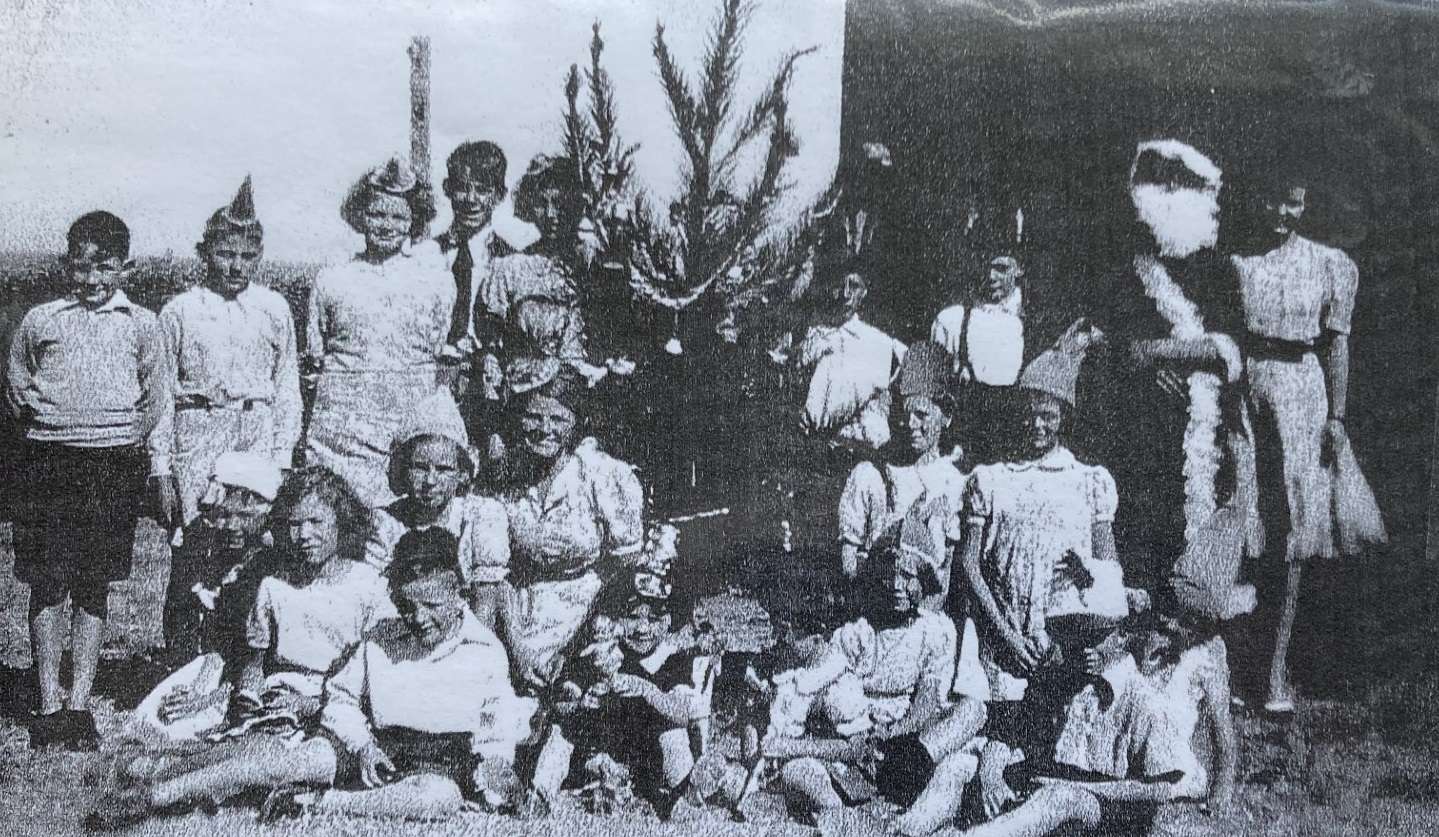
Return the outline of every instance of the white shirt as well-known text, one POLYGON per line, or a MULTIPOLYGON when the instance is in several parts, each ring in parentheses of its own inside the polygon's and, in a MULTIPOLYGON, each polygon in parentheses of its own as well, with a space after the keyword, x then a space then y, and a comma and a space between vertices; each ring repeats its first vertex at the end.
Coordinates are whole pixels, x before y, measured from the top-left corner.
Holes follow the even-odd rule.
POLYGON ((806 399, 806 415, 811 425, 847 441, 880 447, 889 440, 889 427, 887 393, 894 370, 907 352, 904 344, 861 320, 855 315, 838 327, 812 326, 800 347, 800 365, 815 367, 806 399))
POLYGON ((359 642, 367 628, 378 619, 395 615, 386 584, 375 567, 359 562, 350 562, 332 577, 322 577, 299 588, 278 577, 268 577, 261 582, 247 628, 247 639, 252 648, 269 651, 275 664, 321 676, 351 647, 359 642))
POLYGON ((945 347, 954 358, 955 368, 968 382, 969 368, 973 369, 973 379, 990 386, 1010 386, 1016 383, 1022 367, 1024 350, 1022 292, 1017 288, 999 302, 987 302, 973 306, 966 335, 964 327, 966 305, 956 305, 945 309, 936 317, 931 330, 931 338, 945 347))

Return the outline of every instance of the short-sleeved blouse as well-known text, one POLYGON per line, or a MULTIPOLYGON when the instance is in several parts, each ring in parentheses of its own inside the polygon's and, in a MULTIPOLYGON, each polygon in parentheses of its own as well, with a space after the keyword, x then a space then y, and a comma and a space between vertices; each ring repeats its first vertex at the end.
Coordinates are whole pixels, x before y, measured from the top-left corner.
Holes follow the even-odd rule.
POLYGON ((492 315, 503 320, 508 318, 513 304, 526 296, 540 296, 566 303, 574 302, 576 295, 575 284, 565 269, 552 258, 536 253, 519 253, 494 260, 491 270, 477 289, 477 303, 492 315))
POLYGON ((407 372, 434 367, 446 342, 456 292, 453 278, 435 255, 402 253, 376 265, 358 258, 321 270, 310 293, 306 354, 323 362, 323 372, 407 372))
POLYGON ((1319 338, 1323 330, 1348 335, 1358 284, 1358 269, 1354 262, 1340 250, 1294 235, 1273 251, 1254 256, 1234 256, 1233 261, 1239 275, 1244 307, 1245 325, 1250 333, 1267 338, 1309 343, 1319 338))
POLYGON ((374 567, 360 562, 350 562, 334 577, 322 577, 298 588, 281 577, 268 577, 261 582, 246 628, 247 638, 251 647, 268 651, 275 666, 282 670, 295 670, 316 676, 323 675, 351 647, 359 643, 368 627, 379 619, 394 616, 394 610, 385 582, 374 567))
MULTIPOLYGON (((453 499, 441 514, 436 524, 455 536, 459 544, 460 568, 467 583, 493 583, 503 581, 508 576, 510 551, 507 516, 504 507, 496 500, 476 495, 463 495, 453 499)), ((406 532, 424 527, 413 526, 409 498, 401 498, 389 506, 371 512, 371 526, 366 548, 366 562, 382 570, 392 562, 395 545, 406 532)))
POLYGON ((543 494, 537 485, 499 495, 509 520, 513 565, 534 578, 563 577, 583 572, 603 556, 635 554, 643 545, 643 490, 631 466, 600 451, 594 439, 585 439, 559 471, 543 494))
MULTIPOLYGON (((1039 461, 1023 463, 1004 462, 976 467, 965 490, 963 515, 967 522, 984 524, 980 561, 981 572, 1008 624, 1022 636, 1031 637, 1044 633, 1057 562, 1072 550, 1082 561, 1093 558, 1093 525, 1113 521, 1118 505, 1116 483, 1105 468, 1080 463, 1067 448, 1057 447, 1039 461)), ((1000 670, 994 663, 997 637, 990 625, 980 624, 981 652, 997 699, 1016 700, 1022 695, 1025 681, 1000 670)))
POLYGON ((927 519, 935 547, 941 552, 931 557, 936 569, 943 567, 948 551, 945 547, 948 542, 959 540, 961 533, 960 513, 966 477, 949 459, 940 458, 935 461, 905 466, 886 464, 879 466, 867 461, 856 465, 845 484, 839 503, 839 537, 841 541, 869 549, 887 529, 902 518, 918 502, 934 505, 927 510, 927 519))
POLYGON ((866 696, 872 699, 910 699, 922 686, 932 686, 940 696, 947 696, 953 683, 957 646, 957 633, 953 622, 947 615, 920 609, 911 621, 899 626, 876 630, 863 618, 837 628, 830 642, 830 652, 846 658, 849 670, 860 676, 866 696))

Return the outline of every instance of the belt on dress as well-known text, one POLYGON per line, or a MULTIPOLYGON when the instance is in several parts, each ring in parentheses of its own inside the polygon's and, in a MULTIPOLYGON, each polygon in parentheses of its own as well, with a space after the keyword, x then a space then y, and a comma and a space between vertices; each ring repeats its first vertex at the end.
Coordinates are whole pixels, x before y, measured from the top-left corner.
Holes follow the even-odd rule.
POLYGON ((1314 354, 1317 348, 1315 342, 1289 340, 1251 336, 1245 348, 1253 359, 1297 363, 1303 362, 1306 356, 1314 354))
POLYGON ((176 411, 192 410, 223 410, 250 411, 260 406, 269 406, 269 399, 255 398, 236 399, 231 401, 216 401, 202 395, 187 395, 176 397, 174 407, 176 411))

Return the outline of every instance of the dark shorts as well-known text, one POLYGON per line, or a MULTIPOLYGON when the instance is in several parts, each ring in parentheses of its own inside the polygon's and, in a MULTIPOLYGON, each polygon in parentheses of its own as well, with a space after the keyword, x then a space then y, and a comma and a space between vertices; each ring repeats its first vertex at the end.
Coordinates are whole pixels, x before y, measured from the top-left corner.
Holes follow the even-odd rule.
POLYGON ((103 616, 109 583, 129 577, 131 567, 136 525, 144 499, 149 463, 142 447, 84 448, 53 443, 25 442, 13 472, 22 489, 17 497, 14 524, 15 576, 30 587, 43 606, 60 602, 68 594, 74 603, 96 616, 103 616))
MULTIPOLYGON (((465 796, 472 799, 475 795, 473 773, 479 758, 471 752, 471 737, 461 733, 448 734, 428 733, 394 729, 377 731, 376 737, 380 747, 395 766, 396 772, 391 778, 396 781, 411 776, 426 774, 445 776, 456 782, 465 796)), ((340 788, 362 788, 360 760, 336 738, 322 728, 318 733, 329 740, 336 753, 337 762, 334 786, 340 788)))

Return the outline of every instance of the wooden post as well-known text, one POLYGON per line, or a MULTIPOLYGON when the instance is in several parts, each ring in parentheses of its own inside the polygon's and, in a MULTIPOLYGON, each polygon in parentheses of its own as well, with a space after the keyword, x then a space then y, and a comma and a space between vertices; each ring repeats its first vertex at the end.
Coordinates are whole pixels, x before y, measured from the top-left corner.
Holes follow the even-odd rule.
POLYGON ((428 37, 414 36, 408 51, 411 63, 410 84, 410 152, 411 164, 418 178, 425 183, 429 183, 431 178, 430 143, 430 43, 428 37))

